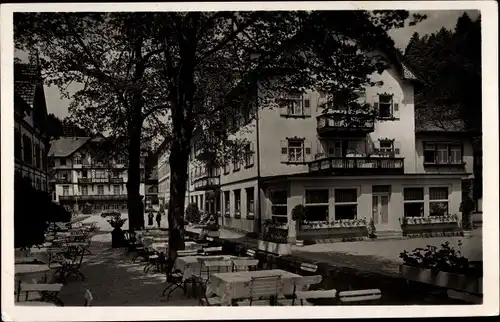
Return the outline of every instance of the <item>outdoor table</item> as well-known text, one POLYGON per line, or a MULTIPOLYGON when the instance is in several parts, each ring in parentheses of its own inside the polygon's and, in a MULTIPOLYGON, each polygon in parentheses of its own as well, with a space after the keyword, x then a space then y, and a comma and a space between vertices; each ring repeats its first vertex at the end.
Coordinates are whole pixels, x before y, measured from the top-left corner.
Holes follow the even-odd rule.
POLYGON ((160 243, 156 242, 158 243, 152 243, 149 247, 153 249, 155 251, 161 253, 166 253, 166 249, 168 246, 168 244, 166 243, 160 243))
POLYGON ((250 297, 250 282, 252 277, 281 276, 282 282, 282 294, 289 295, 293 294, 294 285, 296 280, 303 277, 300 275, 278 269, 271 270, 244 271, 240 272, 215 273, 210 276, 207 285, 206 292, 207 296, 214 294, 221 298, 221 302, 231 306, 234 300, 248 298, 250 297))
POLYGON ((16 294, 20 291, 21 281, 26 279, 36 277, 40 277, 43 273, 43 275, 46 280, 46 273, 52 269, 46 264, 15 264, 15 276, 17 284, 16 289, 16 294))
POLYGON ((206 259, 223 257, 223 260, 231 260, 238 257, 230 255, 222 255, 218 256, 194 256, 178 257, 175 262, 175 269, 183 272, 183 282, 193 277, 193 275, 200 273, 201 267, 201 262, 197 259, 201 258, 206 259))

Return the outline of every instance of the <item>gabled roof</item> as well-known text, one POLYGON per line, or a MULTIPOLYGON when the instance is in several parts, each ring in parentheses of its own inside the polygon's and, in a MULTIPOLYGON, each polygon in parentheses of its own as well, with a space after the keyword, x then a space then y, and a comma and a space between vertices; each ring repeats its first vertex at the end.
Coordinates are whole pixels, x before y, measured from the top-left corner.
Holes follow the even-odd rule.
POLYGON ((29 64, 21 63, 14 63, 14 93, 25 101, 28 106, 33 109, 34 105, 35 96, 36 88, 39 76, 39 72, 37 66, 29 64))
POLYGON ((60 157, 67 157, 69 156, 89 141, 90 137, 62 137, 58 139, 51 141, 51 147, 49 151, 49 156, 60 157))

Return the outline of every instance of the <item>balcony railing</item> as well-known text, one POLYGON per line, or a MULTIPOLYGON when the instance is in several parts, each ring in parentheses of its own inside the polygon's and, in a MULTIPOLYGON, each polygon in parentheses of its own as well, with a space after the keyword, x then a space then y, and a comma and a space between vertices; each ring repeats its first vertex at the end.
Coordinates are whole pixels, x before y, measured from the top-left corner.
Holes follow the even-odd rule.
POLYGON ((99 200, 103 201, 110 200, 127 200, 127 194, 120 194, 118 195, 65 195, 59 196, 59 200, 62 201, 84 201, 99 200))
POLYGON ((64 184, 65 183, 71 183, 71 179, 69 178, 55 178, 54 177, 53 182, 58 183, 64 184))
POLYGON ((124 182, 123 178, 120 178, 106 177, 104 178, 78 178, 78 183, 83 184, 102 183, 122 183, 124 182))
POLYGON ((110 183, 122 183, 124 182, 123 178, 110 177, 109 180, 110 183))
POLYGON ((309 172, 326 172, 333 171, 333 174, 404 174, 404 158, 376 157, 327 157, 312 161, 309 165, 309 172))
POLYGON ((364 113, 356 114, 348 114, 340 112, 330 112, 317 116, 317 131, 320 136, 324 135, 328 136, 329 135, 365 135, 374 131, 375 118, 369 114, 364 113))
POLYGON ((83 184, 91 184, 92 182, 92 178, 78 178, 78 183, 83 184))
POLYGON ((208 177, 196 181, 194 182, 194 186, 195 190, 201 190, 212 189, 218 187, 220 184, 220 177, 208 177))

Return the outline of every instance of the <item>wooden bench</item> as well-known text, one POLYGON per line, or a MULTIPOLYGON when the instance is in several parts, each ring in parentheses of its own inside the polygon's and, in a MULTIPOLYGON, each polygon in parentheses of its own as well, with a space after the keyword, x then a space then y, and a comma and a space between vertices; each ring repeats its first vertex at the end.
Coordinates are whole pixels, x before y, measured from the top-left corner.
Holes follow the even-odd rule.
POLYGON ((355 305, 361 302, 374 301, 380 300, 382 295, 380 289, 367 289, 365 290, 343 291, 338 293, 338 299, 340 303, 345 304, 353 304, 355 305))
POLYGON ((33 283, 20 283, 18 292, 17 297, 17 301, 19 301, 20 293, 25 293, 25 301, 28 301, 30 292, 39 292, 42 296, 42 298, 51 300, 58 304, 63 305, 62 301, 58 298, 58 294, 61 290, 64 284, 56 283, 38 283, 36 279, 33 279, 33 283))

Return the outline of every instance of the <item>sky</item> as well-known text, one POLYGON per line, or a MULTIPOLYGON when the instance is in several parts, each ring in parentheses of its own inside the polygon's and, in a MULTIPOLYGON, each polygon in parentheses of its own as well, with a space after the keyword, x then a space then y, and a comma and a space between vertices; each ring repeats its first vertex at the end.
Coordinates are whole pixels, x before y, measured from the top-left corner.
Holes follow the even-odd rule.
MULTIPOLYGON (((414 26, 407 26, 403 28, 391 30, 388 33, 390 37, 394 40, 396 46, 404 51, 405 48, 409 40, 414 32, 418 32, 421 36, 432 33, 444 27, 451 30, 454 29, 457 20, 464 12, 464 10, 430 10, 428 11, 410 11, 410 14, 418 13, 427 15, 427 19, 414 26)), ((70 101, 62 98, 60 98, 60 91, 55 87, 45 87, 45 93, 48 110, 48 113, 52 113, 61 119, 68 116, 68 108, 70 101)), ((474 20, 479 16, 479 10, 466 10, 467 14, 474 20)), ((73 84, 68 88, 70 92, 75 92, 82 86, 78 84, 73 84)), ((16 56, 22 59, 26 59, 27 57, 21 53, 16 52, 16 56)))

